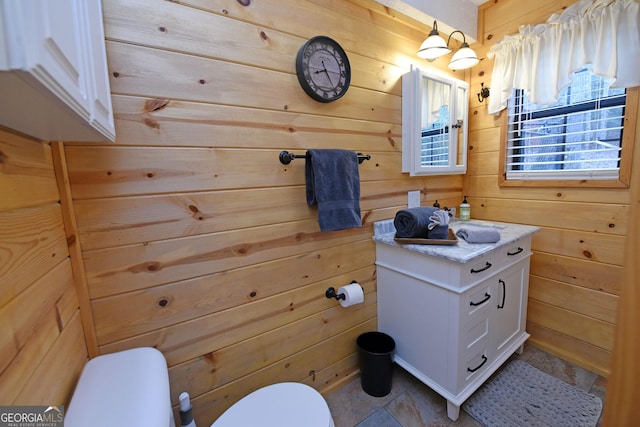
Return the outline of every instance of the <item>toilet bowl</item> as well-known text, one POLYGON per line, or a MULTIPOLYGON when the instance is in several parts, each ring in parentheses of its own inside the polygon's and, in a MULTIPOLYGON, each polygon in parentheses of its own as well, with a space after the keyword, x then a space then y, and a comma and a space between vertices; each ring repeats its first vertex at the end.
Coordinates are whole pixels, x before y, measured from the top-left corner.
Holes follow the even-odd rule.
POLYGON ((322 396, 313 388, 301 383, 285 382, 267 386, 257 390, 241 399, 226 411, 213 423, 210 427, 248 427, 252 426, 271 427, 335 427, 328 405, 322 396))
MULTIPOLYGON (((143 347, 95 357, 85 365, 65 415, 64 427, 105 427, 124 426, 149 427, 176 427, 170 400, 169 379, 166 360, 161 352, 154 348, 143 347)), ((285 382, 267 386, 257 390, 241 399, 221 415, 211 426, 216 427, 335 427, 326 400, 315 389, 300 383, 285 382)))

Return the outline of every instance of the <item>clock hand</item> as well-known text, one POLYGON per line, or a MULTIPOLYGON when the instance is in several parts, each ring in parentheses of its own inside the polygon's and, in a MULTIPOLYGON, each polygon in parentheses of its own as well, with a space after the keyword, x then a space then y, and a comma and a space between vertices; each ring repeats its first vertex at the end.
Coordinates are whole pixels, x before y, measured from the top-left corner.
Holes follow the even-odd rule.
POLYGON ((321 61, 324 69, 323 70, 326 74, 328 78, 331 85, 333 86, 333 83, 330 76, 328 71, 325 66, 324 61, 321 61))

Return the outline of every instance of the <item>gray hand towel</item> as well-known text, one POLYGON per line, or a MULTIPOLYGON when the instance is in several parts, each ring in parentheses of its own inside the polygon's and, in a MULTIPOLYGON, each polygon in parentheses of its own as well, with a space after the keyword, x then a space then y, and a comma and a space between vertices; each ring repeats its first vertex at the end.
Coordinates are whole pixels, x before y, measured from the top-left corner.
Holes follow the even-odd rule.
POLYGON ((496 228, 490 227, 486 227, 469 225, 465 225, 459 229, 456 234, 457 236, 462 238, 470 243, 491 243, 498 242, 501 237, 499 232, 496 228))
POLYGON ((361 227, 360 194, 359 166, 357 154, 352 151, 336 149, 313 149, 307 151, 305 167, 306 187, 306 195, 308 206, 318 205, 318 220, 321 231, 330 231, 361 227))
POLYGON ((431 221, 430 218, 433 213, 440 209, 435 207, 416 207, 414 208, 404 209, 397 212, 394 221, 394 225, 396 229, 396 237, 401 238, 427 238, 428 230, 428 226, 431 221))

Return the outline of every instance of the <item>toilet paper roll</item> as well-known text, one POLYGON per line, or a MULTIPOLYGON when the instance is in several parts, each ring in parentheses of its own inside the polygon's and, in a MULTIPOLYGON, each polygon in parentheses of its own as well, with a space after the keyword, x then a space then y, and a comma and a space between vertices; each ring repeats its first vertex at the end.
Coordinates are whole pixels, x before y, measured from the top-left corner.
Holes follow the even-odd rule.
POLYGON ((364 299, 364 294, 363 289, 360 284, 356 282, 353 282, 348 285, 340 287, 337 292, 337 294, 345 294, 345 299, 340 299, 340 304, 344 307, 348 307, 357 304, 363 303, 364 299))

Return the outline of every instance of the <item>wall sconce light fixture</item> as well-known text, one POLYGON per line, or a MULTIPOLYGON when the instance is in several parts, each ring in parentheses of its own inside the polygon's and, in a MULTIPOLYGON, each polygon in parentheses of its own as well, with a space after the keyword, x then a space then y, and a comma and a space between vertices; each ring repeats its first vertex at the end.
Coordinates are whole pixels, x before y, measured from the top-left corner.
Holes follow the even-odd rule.
POLYGON ((461 34, 463 38, 463 42, 459 49, 453 55, 448 66, 451 70, 460 70, 470 68, 478 64, 480 60, 477 55, 469 46, 466 40, 464 33, 458 30, 453 31, 449 36, 447 42, 440 36, 437 27, 437 21, 434 21, 433 28, 426 40, 422 43, 417 53, 419 57, 432 61, 451 52, 453 50, 448 46, 452 35, 457 32, 461 34))
POLYGON ((484 100, 490 96, 490 88, 486 88, 485 89, 484 84, 482 81, 481 85, 481 89, 479 93, 477 94, 479 102, 483 102, 484 100))

